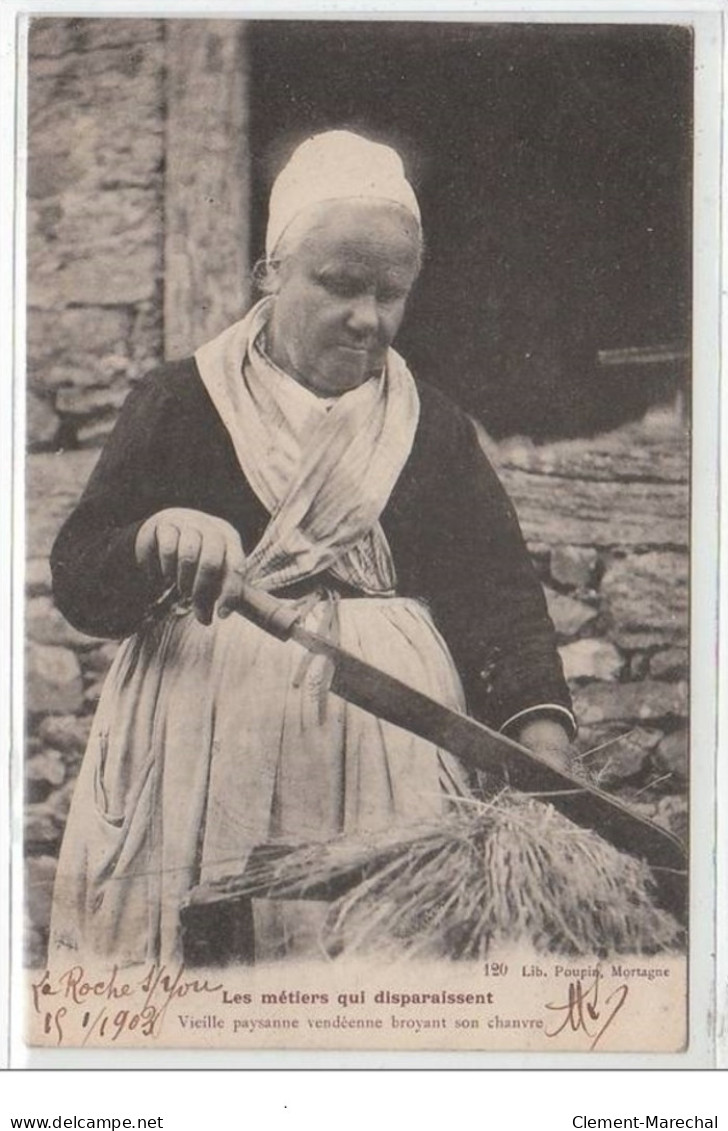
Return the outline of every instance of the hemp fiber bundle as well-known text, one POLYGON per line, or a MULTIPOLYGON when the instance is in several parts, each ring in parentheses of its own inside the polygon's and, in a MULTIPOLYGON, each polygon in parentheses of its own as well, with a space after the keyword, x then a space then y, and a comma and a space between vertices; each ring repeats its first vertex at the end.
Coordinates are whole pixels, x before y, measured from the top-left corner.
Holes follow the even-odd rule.
POLYGON ((399 828, 360 843, 344 840, 299 847, 245 876, 247 882, 265 884, 269 898, 298 896, 360 869, 364 879, 330 904, 320 941, 328 956, 386 953, 393 957, 478 959, 501 947, 521 945, 535 951, 572 955, 650 954, 679 950, 684 943, 684 930, 674 917, 656 905, 654 879, 648 865, 614 848, 593 831, 577 827, 546 802, 505 789, 490 801, 457 800, 453 813, 435 825, 410 830, 399 828))

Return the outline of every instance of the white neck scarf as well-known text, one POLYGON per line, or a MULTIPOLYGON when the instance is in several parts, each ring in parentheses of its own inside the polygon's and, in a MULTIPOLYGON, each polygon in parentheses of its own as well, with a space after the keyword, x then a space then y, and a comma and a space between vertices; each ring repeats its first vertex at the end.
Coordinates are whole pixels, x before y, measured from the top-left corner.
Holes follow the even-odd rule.
POLYGON ((265 298, 247 316, 194 353, 201 378, 231 438, 242 472, 272 517, 260 541, 247 560, 247 580, 267 590, 276 590, 326 570, 342 581, 368 594, 394 593, 396 578, 391 553, 379 519, 411 451, 419 416, 419 399, 414 381, 403 359, 390 348, 383 373, 327 404, 273 365, 255 344, 269 317, 273 300, 265 298))

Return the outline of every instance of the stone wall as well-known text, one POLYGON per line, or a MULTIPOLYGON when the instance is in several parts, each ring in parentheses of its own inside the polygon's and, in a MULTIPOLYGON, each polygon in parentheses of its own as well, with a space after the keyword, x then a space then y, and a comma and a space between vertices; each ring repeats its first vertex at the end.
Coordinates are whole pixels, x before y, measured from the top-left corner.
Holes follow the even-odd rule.
POLYGON ((41 19, 32 20, 29 37, 27 431, 30 451, 70 450, 102 443, 132 383, 165 358, 185 356, 241 315, 249 300, 249 170, 247 78, 244 25, 233 21, 129 19, 41 19))
POLYGON ((161 20, 41 19, 31 21, 29 38, 28 173, 28 441, 32 451, 97 444, 107 433, 131 383, 150 369, 162 356, 161 282, 163 273, 164 35, 161 20))
POLYGON ((688 444, 685 427, 668 413, 605 436, 536 448, 526 441, 511 441, 489 451, 516 506, 532 557, 543 582, 580 728, 577 746, 584 766, 598 783, 626 799, 645 815, 663 823, 683 837, 687 827, 688 721, 689 533, 688 444))
POLYGON ((29 35, 27 249, 27 441, 31 454, 28 465, 26 706, 29 719, 26 766, 26 812, 28 948, 31 960, 42 961, 57 851, 96 696, 91 686, 94 664, 100 680, 115 646, 88 641, 66 624, 50 598, 47 556, 58 526, 76 499, 96 452, 74 452, 103 442, 132 383, 151 369, 163 356, 161 288, 163 275, 164 37, 162 20, 43 19, 32 20, 29 35))

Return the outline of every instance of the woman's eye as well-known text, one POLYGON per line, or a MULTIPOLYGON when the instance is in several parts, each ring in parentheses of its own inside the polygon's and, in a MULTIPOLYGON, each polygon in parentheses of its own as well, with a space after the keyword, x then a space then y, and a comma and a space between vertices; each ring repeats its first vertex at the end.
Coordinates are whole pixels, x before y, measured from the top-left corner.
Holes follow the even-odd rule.
POLYGON ((324 276, 319 279, 320 284, 330 293, 338 297, 354 297, 362 292, 362 283, 357 279, 351 278, 344 276, 324 276))
POLYGON ((378 301, 385 304, 391 304, 401 300, 405 297, 406 292, 403 292, 401 288, 383 288, 377 292, 378 301))
MULTIPOLYGON (((322 274, 316 279, 320 286, 333 296, 344 299, 355 298, 369 292, 369 284, 356 276, 322 274)), ((376 301, 381 304, 388 305, 396 303, 406 297, 406 292, 401 286, 387 285, 376 289, 376 301)))

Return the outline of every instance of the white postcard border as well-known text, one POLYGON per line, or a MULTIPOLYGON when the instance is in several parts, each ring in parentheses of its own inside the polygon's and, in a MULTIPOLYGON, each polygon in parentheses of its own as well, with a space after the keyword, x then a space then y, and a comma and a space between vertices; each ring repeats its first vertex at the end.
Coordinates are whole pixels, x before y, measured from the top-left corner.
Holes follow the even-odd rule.
MULTIPOLYGON (((2 383, 2 498, 13 501, 12 514, 1 513, 13 542, 12 573, 4 554, 0 563, 2 609, 12 608, 12 671, 6 670, 8 652, 3 651, 0 666, 4 686, 12 681, 13 764, 10 809, 2 814, 0 868, 5 876, 12 856, 12 953, 4 931, 0 953, 0 1032, 6 1023, 5 1050, 13 1067, 44 1068, 419 1068, 690 1068, 711 1066, 715 1056, 715 1027, 724 1026, 718 1007, 726 998, 726 950, 715 965, 717 915, 726 926, 726 907, 717 903, 712 846, 719 831, 718 857, 726 858, 726 804, 717 827, 717 798, 725 795, 728 776, 724 762, 715 758, 718 687, 715 659, 719 646, 724 663, 728 657, 725 634, 718 640, 719 529, 716 519, 718 502, 720 318, 720 155, 726 129, 722 119, 723 21, 718 4, 611 4, 584 11, 584 4, 562 3, 557 10, 504 4, 462 4, 455 8, 423 3, 398 3, 386 7, 365 1, 346 13, 333 3, 275 3, 247 8, 222 0, 209 12, 186 0, 151 7, 139 0, 121 5, 110 0, 62 5, 49 0, 2 6, 3 167, 7 169, 23 151, 23 18, 28 15, 193 16, 359 18, 475 19, 541 22, 684 23, 694 26, 696 55, 695 284, 695 348, 692 522, 691 748, 694 753, 691 782, 691 849, 690 1046, 684 1054, 459 1053, 396 1052, 384 1053, 147 1051, 27 1049, 21 1037, 22 1012, 19 949, 21 879, 19 841, 20 751, 22 747, 22 670, 19 652, 23 626, 22 590, 24 413, 22 405, 24 362, 24 174, 20 160, 15 198, 2 200, 2 326, 6 372, 13 371, 14 381, 2 383), (18 104, 13 83, 12 59, 19 60, 18 104), (6 458, 14 439, 14 463, 6 458)), ((722 704, 722 740, 728 728, 725 699, 722 704)), ((723 555, 728 554, 728 540, 723 530, 723 555)), ((723 616, 728 594, 724 578, 723 616)), ((8 706, 2 698, 2 723, 8 706)))

